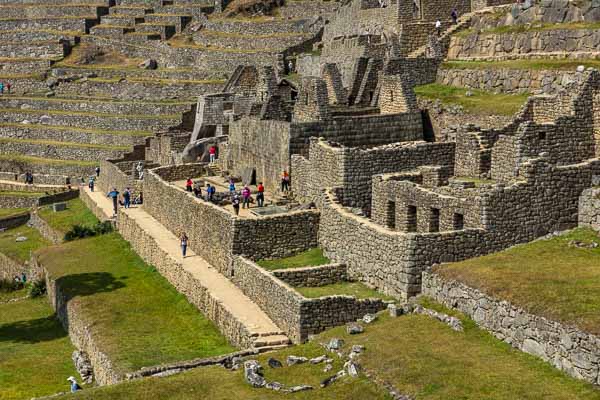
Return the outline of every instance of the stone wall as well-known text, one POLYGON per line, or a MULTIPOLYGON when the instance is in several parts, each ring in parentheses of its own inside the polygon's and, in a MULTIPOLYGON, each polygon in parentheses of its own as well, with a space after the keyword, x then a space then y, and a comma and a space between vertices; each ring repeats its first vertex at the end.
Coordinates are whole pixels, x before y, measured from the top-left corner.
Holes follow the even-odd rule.
POLYGON ((455 308, 470 317, 481 327, 489 331, 496 337, 527 353, 537 356, 557 368, 576 378, 585 380, 596 385, 600 384, 600 338, 582 331, 575 327, 562 324, 533 314, 508 302, 490 296, 461 282, 447 279, 435 273, 425 272, 423 276, 423 294, 450 308, 455 308))
POLYGON ((76 160, 98 160, 112 158, 118 158, 128 148, 120 147, 114 148, 70 145, 59 144, 49 145, 43 142, 38 142, 18 141, 14 139, 8 140, 0 140, 0 154, 10 155, 19 154, 26 154, 29 156, 53 159, 78 161, 76 160))
POLYGON ((437 73, 437 82, 441 84, 504 93, 529 93, 539 91, 546 93, 556 93, 563 89, 569 84, 579 79, 583 74, 573 71, 549 70, 515 69, 504 68, 500 69, 491 68, 487 69, 440 68, 437 73))
POLYGON ((315 287, 329 285, 349 280, 348 279, 346 265, 333 263, 325 265, 283 269, 272 271, 272 274, 277 278, 291 286, 296 287, 315 287))
MULTIPOLYGON (((167 280, 208 318, 213 321, 220 331, 233 345, 243 348, 251 347, 255 339, 248 330, 242 321, 237 320, 232 314, 214 294, 209 292, 190 272, 184 269, 182 264, 171 256, 167 250, 163 248, 131 218, 125 212, 120 212, 118 216, 118 230, 123 237, 131 243, 133 249, 148 263, 154 266, 167 280)), ((209 259, 211 263, 215 261, 214 257, 209 259)))
MULTIPOLYGON (((16 194, 6 195, 0 195, 0 208, 32 208, 69 200, 78 197, 78 190, 70 190, 38 197, 29 195, 27 190, 22 196, 16 194)), ((21 190, 22 186, 17 188, 21 190)), ((39 186, 38 189, 43 190, 39 186)))
POLYGON ((475 33, 464 36, 460 35, 452 37, 448 55, 448 59, 463 60, 487 60, 500 59, 549 57, 570 58, 596 58, 599 54, 598 49, 600 45, 600 32, 593 29, 556 29, 552 30, 529 31, 522 33, 505 33, 501 34, 487 33, 475 33))
POLYGON ((31 212, 31 217, 29 222, 31 226, 38 230, 42 236, 52 243, 57 244, 61 243, 64 239, 65 234, 53 228, 43 219, 38 215, 37 211, 31 212))
POLYGON ((23 272, 25 272, 29 278, 29 275, 27 272, 27 266, 26 266, 11 258, 7 256, 0 252, 0 280, 4 280, 4 279, 12 281, 16 275, 20 277, 23 272))
POLYGON ((16 227, 21 226, 28 222, 30 217, 30 212, 23 212, 16 215, 0 218, 0 230, 12 229, 16 227))
POLYGON ((600 188, 592 188, 584 191, 582 193, 579 200, 579 226, 584 226, 589 227, 599 232, 600 232, 600 188))

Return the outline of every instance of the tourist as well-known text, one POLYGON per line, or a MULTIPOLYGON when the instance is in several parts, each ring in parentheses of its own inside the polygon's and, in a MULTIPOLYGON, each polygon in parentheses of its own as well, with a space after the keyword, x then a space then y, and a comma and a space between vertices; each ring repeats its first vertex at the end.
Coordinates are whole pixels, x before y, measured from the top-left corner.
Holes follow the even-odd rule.
POLYGON ((197 198, 201 198, 201 186, 199 181, 195 181, 197 182, 194 182, 193 191, 195 197, 197 198))
POLYGON ((210 184, 207 184, 207 190, 206 188, 207 196, 207 201, 211 201, 212 203, 214 196, 214 192, 215 194, 216 190, 215 186, 211 186, 210 184))
POLYGON ((66 187, 67 185, 68 190, 71 190, 72 189, 71 185, 71 181, 70 177, 66 177, 65 181, 66 187))
POLYGON ((186 191, 188 192, 192 192, 193 182, 191 178, 188 178, 186 182, 186 191))
POLYGON ((27 279, 26 274, 27 273, 23 272, 20 279, 22 284, 26 284, 27 283, 27 279))
POLYGON ((451 16, 453 23, 453 24, 457 24, 458 14, 458 13, 456 9, 457 8, 453 8, 451 12, 451 16))
POLYGON ((123 195, 123 200, 124 206, 127 210, 128 209, 130 208, 131 200, 131 191, 129 187, 127 187, 124 192, 123 195))
POLYGON ((290 59, 288 62, 288 74, 292 74, 294 71, 294 65, 292 61, 290 59))
POLYGON ((118 199, 119 193, 116 188, 113 188, 106 196, 112 198, 113 204, 113 209, 114 215, 117 215, 118 207, 118 199))
POLYGON ((71 376, 67 379, 70 383, 70 391, 73 393, 82 390, 81 386, 77 383, 76 379, 72 376, 71 376))
POLYGON ((234 193, 236 189, 234 180, 232 179, 234 178, 230 178, 229 184, 229 188, 230 194, 232 194, 234 193))
POLYGON ((6 89, 8 94, 11 94, 11 90, 12 86, 10 82, 7 82, 6 85, 6 89))
POLYGON ((95 178, 94 176, 90 176, 88 184, 88 186, 91 192, 94 192, 95 178))
POLYGON ((290 176, 289 176, 288 172, 284 170, 283 173, 281 183, 281 190, 282 192, 286 192, 289 191, 290 176))
POLYGON ((96 177, 99 177, 100 173, 100 168, 98 165, 95 169, 96 177))
POLYGON ((257 186, 258 193, 256 197, 258 205, 258 207, 263 207, 264 203, 264 187, 262 182, 259 182, 258 187, 257 186))
POLYGON ((3 94, 4 94, 4 85, 1 81, 0 83, 0 95, 3 94))
POLYGON ((242 208, 250 208, 250 202, 251 192, 248 186, 246 185, 245 185, 242 191, 242 197, 243 199, 242 208))
POLYGON ((239 195, 236 193, 235 192, 232 199, 232 203, 235 215, 237 216, 239 215, 240 203, 239 195))
POLYGON ((186 256, 187 248, 189 239, 188 238, 185 232, 182 232, 181 236, 180 237, 180 242, 182 253, 183 258, 187 257, 186 256))
POLYGON ((216 150, 217 152, 216 146, 212 145, 211 146, 209 149, 209 159, 211 164, 215 162, 216 154, 216 150))
POLYGON ((437 34, 438 38, 441 34, 441 22, 438 18, 435 23, 435 27, 437 34))

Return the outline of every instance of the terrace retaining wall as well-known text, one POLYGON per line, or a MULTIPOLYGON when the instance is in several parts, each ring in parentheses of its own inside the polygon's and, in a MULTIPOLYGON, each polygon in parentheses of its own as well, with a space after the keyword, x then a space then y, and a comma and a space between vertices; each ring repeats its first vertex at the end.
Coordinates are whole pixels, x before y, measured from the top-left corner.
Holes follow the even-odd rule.
POLYGON ((584 332, 574 326, 569 326, 534 315, 506 301, 499 300, 461 282, 445 278, 433 272, 424 272, 422 279, 423 294, 448 307, 457 309, 472 318, 478 325, 492 333, 496 337, 527 353, 534 355, 550 363, 555 367, 578 379, 582 379, 596 385, 600 385, 600 337, 584 332))
POLYGON ((600 188, 592 188, 583 191, 579 199, 579 212, 578 216, 579 226, 589 227, 599 232, 600 232, 600 188))
POLYGON ((318 266, 314 266, 295 268, 290 268, 272 271, 272 275, 293 287, 315 287, 338 283, 348 280, 347 272, 347 268, 345 264, 336 263, 318 266))

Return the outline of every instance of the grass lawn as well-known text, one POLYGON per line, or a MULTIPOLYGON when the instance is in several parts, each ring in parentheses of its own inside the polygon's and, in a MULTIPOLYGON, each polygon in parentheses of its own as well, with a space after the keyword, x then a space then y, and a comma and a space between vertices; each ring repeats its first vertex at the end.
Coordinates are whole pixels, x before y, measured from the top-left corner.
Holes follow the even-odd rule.
POLYGON ((65 233, 71 230, 74 225, 79 225, 92 226, 99 222, 95 216, 85 205, 79 198, 78 198, 67 201, 67 209, 59 212, 54 212, 52 209, 52 205, 45 206, 38 211, 38 215, 48 223, 53 228, 61 232, 65 233))
POLYGON ((13 299, 21 298, 28 295, 28 288, 24 287, 24 288, 18 290, 10 291, 6 291, 0 290, 0 303, 3 303, 13 299))
POLYGON ((257 264, 265 269, 270 270, 304 267, 307 266, 315 266, 324 265, 330 263, 329 259, 323 255, 322 249, 318 248, 311 249, 290 257, 272 260, 263 260, 257 261, 257 264))
POLYGON ((146 264, 116 232, 48 248, 40 251, 40 262, 65 290, 67 296, 76 303, 85 318, 92 323, 90 330, 99 346, 121 372, 133 371, 145 366, 228 353, 236 349, 230 346, 211 321, 207 319, 166 281, 154 268, 146 264))
POLYGON ((315 298, 336 295, 346 295, 353 296, 357 298, 380 298, 384 300, 394 300, 394 298, 385 295, 359 282, 342 282, 338 283, 316 287, 296 287, 295 289, 307 298, 315 298))
POLYGON ((523 59, 519 60, 491 61, 448 61, 443 63, 442 69, 479 69, 483 70, 494 69, 516 69, 539 70, 574 70, 580 65, 588 67, 600 68, 600 60, 590 59, 523 59))
POLYGON ((461 281, 490 295, 508 301, 533 313, 554 320, 575 325, 588 332, 600 334, 600 248, 588 249, 569 246, 569 241, 574 240, 589 243, 593 241, 600 244, 600 238, 593 230, 580 228, 559 237, 518 246, 493 254, 460 262, 440 266, 436 271, 443 276, 461 281))
POLYGON ((28 211, 28 208, 0 208, 0 218, 4 218, 24 213, 28 211))
POLYGON ((19 227, 0 232, 0 253, 1 253, 9 257, 22 263, 30 259, 31 253, 50 244, 36 229, 24 225, 19 227), (16 242, 16 238, 23 235, 29 239, 22 242, 16 242))
POLYGON ((311 384, 315 390, 290 395, 263 389, 254 389, 244 382, 242 370, 233 372, 220 368, 201 368, 166 378, 153 378, 102 388, 84 391, 64 398, 87 399, 137 399, 160 398, 179 399, 202 398, 214 400, 243 399, 255 400, 286 399, 352 400, 391 399, 369 383, 362 375, 356 379, 345 377, 324 389, 318 388, 319 381, 341 369, 339 359, 334 355, 335 364, 332 372, 322 373, 322 366, 303 365, 272 370, 266 364, 266 359, 273 357, 282 361, 290 354, 311 357, 326 353, 318 343, 325 343, 332 337, 342 338, 346 343, 343 349, 346 353, 352 344, 365 345, 364 354, 360 356, 360 364, 377 377, 390 383, 401 393, 410 395, 417 400, 501 400, 508 399, 531 400, 573 400, 600 400, 600 392, 588 384, 572 379, 538 359, 514 349, 481 330, 471 321, 459 315, 464 320, 465 332, 455 332, 443 323, 422 315, 414 315, 392 318, 383 312, 374 323, 365 326, 365 333, 358 335, 348 335, 343 327, 337 327, 318 336, 313 342, 266 354, 257 357, 265 369, 267 381, 276 380, 285 384, 311 384))
POLYGON ((78 376, 71 359, 71 355, 74 349, 67 334, 55 317, 46 297, 33 299, 28 299, 12 303, 0 304, 0 400, 6 400, 29 399, 35 397, 53 394, 60 391, 67 391, 69 387, 66 378, 71 375, 78 376))
POLYGON ((482 90, 462 88, 434 83, 415 87, 415 93, 421 97, 433 100, 439 99, 443 104, 454 104, 462 106, 469 113, 480 115, 511 115, 517 112, 527 100, 529 94, 496 94, 482 90), (465 96, 466 91, 471 91, 472 96, 465 96))

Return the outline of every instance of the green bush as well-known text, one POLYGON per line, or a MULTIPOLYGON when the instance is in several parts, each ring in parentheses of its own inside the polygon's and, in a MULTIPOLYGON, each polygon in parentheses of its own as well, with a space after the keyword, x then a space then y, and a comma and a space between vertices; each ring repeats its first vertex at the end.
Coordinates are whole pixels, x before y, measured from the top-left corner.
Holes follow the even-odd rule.
POLYGON ((74 225, 71 230, 66 233, 64 239, 66 241, 72 241, 78 239, 100 235, 109 233, 113 231, 113 224, 109 221, 103 221, 105 222, 100 222, 95 225, 91 227, 82 225, 74 225))
POLYGON ((29 296, 32 298, 39 297, 45 295, 47 290, 46 288, 46 284, 45 280, 39 280, 32 282, 30 286, 29 287, 29 296))

